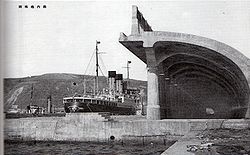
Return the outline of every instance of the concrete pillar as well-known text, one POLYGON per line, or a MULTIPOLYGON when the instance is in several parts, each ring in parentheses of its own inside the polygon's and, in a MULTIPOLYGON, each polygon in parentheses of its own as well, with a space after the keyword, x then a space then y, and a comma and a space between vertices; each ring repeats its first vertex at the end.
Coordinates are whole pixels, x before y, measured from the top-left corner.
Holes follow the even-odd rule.
POLYGON ((156 67, 151 67, 148 69, 147 78, 148 83, 147 85, 148 93, 147 98, 148 96, 147 111, 147 119, 155 120, 159 120, 160 118, 160 112, 159 97, 158 80, 157 71, 156 67))
POLYGON ((250 108, 248 108, 246 113, 245 118, 250 119, 250 108))
POLYGON ((159 83, 158 74, 157 76, 158 70, 156 62, 155 52, 153 48, 145 48, 145 51, 147 59, 147 65, 148 69, 147 78, 147 89, 148 93, 147 98, 147 119, 158 120, 160 119, 160 112, 159 95, 159 89, 158 87, 159 83))
POLYGON ((145 19, 144 18, 143 16, 139 11, 137 6, 133 5, 132 8, 132 20, 131 35, 139 35, 143 33, 145 31, 152 31, 152 29, 145 19))
POLYGON ((248 107, 246 113, 245 118, 250 119, 250 100, 249 98, 248 107))
POLYGON ((132 35, 136 35, 140 34, 140 28, 139 23, 137 18, 138 8, 138 7, 133 5, 132 8, 132 24, 131 33, 132 35))

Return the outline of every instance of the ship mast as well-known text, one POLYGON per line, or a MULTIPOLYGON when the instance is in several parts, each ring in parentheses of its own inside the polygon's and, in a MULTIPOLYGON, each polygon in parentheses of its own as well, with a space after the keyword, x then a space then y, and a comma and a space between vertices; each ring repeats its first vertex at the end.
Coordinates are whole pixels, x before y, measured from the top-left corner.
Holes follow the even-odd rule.
POLYGON ((98 77, 98 70, 99 66, 98 61, 98 44, 101 44, 99 43, 101 42, 96 40, 96 54, 95 52, 96 56, 96 72, 95 85, 95 93, 97 94, 99 90, 99 89, 98 82, 99 84, 98 77))
POLYGON ((130 69, 129 65, 131 62, 132 61, 127 61, 127 68, 126 66, 127 70, 127 78, 129 81, 129 67, 130 69))
POLYGON ((126 68, 127 70, 127 83, 129 86, 129 67, 130 69, 129 65, 131 62, 132 61, 127 61, 127 66, 122 68, 126 68))

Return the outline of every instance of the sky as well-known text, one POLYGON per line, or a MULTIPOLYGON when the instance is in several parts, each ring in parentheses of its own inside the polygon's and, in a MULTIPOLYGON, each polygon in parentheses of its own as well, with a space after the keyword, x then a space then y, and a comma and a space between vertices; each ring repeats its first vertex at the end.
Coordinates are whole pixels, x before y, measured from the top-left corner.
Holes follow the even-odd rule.
POLYGON ((178 32, 192 34, 209 38, 225 43, 241 52, 250 59, 250 1, 18 1, 6 1, 4 7, 4 54, 3 58, 4 68, 4 77, 16 78, 52 73, 95 74, 94 58, 88 66, 91 57, 95 49, 96 40, 101 42, 98 46, 100 54, 100 64, 102 72, 106 75, 108 70, 114 70, 127 76, 126 69, 127 61, 131 61, 130 67, 130 78, 142 80, 147 80, 147 69, 145 64, 117 41, 121 31, 130 36, 131 29, 132 9, 132 5, 137 5, 140 11, 151 26, 154 31, 163 31, 178 32), (47 5, 46 9, 18 8, 18 5, 47 5))

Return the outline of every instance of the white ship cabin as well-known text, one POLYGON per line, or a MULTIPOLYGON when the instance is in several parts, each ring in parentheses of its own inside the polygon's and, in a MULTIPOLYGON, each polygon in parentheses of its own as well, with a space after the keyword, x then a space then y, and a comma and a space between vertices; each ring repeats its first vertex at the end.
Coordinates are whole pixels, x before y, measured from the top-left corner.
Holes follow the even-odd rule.
POLYGON ((67 103, 75 103, 73 102, 78 103, 76 102, 81 103, 93 103, 102 104, 107 105, 105 104, 120 103, 124 103, 124 96, 115 97, 111 96, 107 96, 101 95, 100 96, 88 95, 89 96, 73 97, 67 97, 63 98, 63 102, 64 104, 67 103))
POLYGON ((108 89, 104 89, 101 91, 97 91, 97 94, 88 94, 85 92, 83 96, 79 96, 78 93, 71 97, 67 97, 63 98, 63 103, 85 103, 98 104, 112 106, 118 106, 116 105, 123 106, 134 106, 138 107, 140 104, 140 98, 139 94, 140 90, 136 88, 127 88, 127 82, 126 84, 124 80, 123 82, 123 78, 122 74, 116 74, 116 71, 109 71, 108 74, 108 89))

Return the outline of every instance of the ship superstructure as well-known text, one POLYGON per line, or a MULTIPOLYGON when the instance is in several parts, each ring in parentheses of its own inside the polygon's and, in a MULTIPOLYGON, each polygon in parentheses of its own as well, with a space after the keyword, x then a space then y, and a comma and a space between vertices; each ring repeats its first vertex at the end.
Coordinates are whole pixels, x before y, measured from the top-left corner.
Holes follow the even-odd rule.
POLYGON ((66 113, 75 112, 109 112, 113 114, 128 115, 132 115, 136 114, 136 111, 140 103, 140 96, 138 90, 132 91, 127 88, 127 82, 129 81, 124 81, 123 79, 123 75, 121 74, 117 74, 116 71, 108 71, 108 89, 104 89, 101 91, 99 91, 98 71, 99 67, 98 60, 98 45, 101 42, 97 41, 96 42, 96 52, 95 50, 96 58, 96 72, 94 88, 94 92, 90 94, 88 94, 84 91, 83 95, 76 94, 72 96, 68 97, 64 97, 63 100, 64 108, 66 113))
POLYGON ((138 106, 140 103, 140 97, 138 92, 137 91, 131 92, 131 90, 127 92, 127 88, 124 87, 124 83, 123 79, 122 74, 118 74, 117 75, 115 71, 109 71, 108 83, 109 87, 108 90, 103 90, 103 91, 96 94, 89 94, 77 95, 77 94, 71 97, 67 97, 63 98, 64 107, 66 113, 73 112, 109 112, 113 114, 128 115, 132 115, 136 114, 136 110, 138 106))

